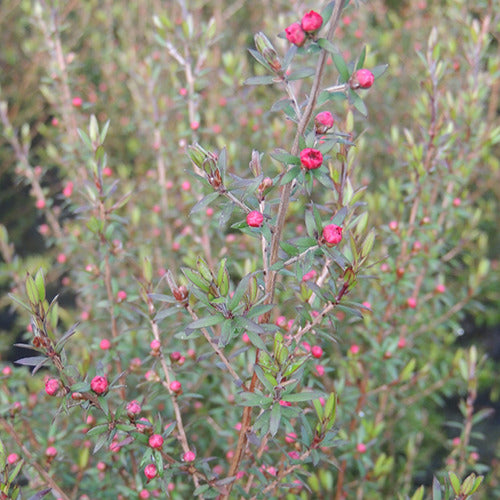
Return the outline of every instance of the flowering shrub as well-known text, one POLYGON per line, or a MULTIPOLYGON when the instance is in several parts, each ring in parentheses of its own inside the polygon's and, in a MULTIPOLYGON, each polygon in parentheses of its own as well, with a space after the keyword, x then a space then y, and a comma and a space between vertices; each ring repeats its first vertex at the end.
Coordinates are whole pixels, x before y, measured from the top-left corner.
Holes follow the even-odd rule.
POLYGON ((457 347, 458 314, 479 304, 478 298, 492 287, 486 225, 495 219, 495 202, 482 202, 492 185, 482 177, 499 174, 494 152, 500 138, 495 112, 489 114, 499 61, 490 54, 489 33, 499 16, 488 4, 470 13, 462 0, 448 0, 447 7, 412 5, 404 28, 404 13, 390 12, 383 3, 330 2, 303 12, 287 11, 264 22, 249 9, 219 2, 208 19, 206 7, 177 4, 167 12, 151 12, 140 2, 125 9, 107 2, 101 11, 90 2, 64 11, 40 1, 21 8, 34 27, 25 49, 40 56, 40 89, 50 115, 34 124, 39 144, 27 125, 17 124, 11 98, 0 103, 2 130, 17 179, 28 187, 46 250, 38 259, 28 259, 10 242, 7 228, 1 227, 2 268, 21 322, 29 325, 20 346, 36 351, 3 368, 0 405, 0 494, 7 497, 102 498, 412 498, 462 498, 495 494, 495 464, 482 463, 472 428, 491 414, 476 407, 480 371, 489 367, 477 347, 457 347), (397 36, 426 33, 409 68, 401 68, 392 47, 397 36), (447 435, 440 403, 443 397, 459 395, 461 416, 447 435), (259 28, 247 61, 244 25, 250 20, 259 28), (402 28, 391 35, 379 26, 388 21, 402 28), (412 78, 422 83, 414 96, 407 90, 412 78), (462 56, 470 71, 447 63, 462 56), (446 38, 451 24, 457 36, 446 38))

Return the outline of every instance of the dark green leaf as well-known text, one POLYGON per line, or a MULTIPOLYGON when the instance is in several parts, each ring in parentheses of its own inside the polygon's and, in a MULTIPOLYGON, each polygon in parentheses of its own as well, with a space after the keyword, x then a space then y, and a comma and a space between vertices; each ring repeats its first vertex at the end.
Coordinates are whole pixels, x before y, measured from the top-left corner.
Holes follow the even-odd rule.
POLYGON ((259 349, 263 350, 267 349, 266 348, 264 343, 258 334, 250 330, 247 330, 246 332, 252 345, 253 345, 259 349))
POLYGON ((293 81, 303 79, 314 75, 315 73, 315 69, 313 68, 302 68, 300 69, 292 72, 288 75, 288 79, 289 81, 293 81))
POLYGON ((382 64, 384 65, 379 65, 375 67, 370 70, 374 76, 376 78, 377 78, 383 75, 388 68, 388 64, 382 64))
POLYGON ((300 158, 291 154, 284 150, 280 149, 275 149, 269 154, 272 158, 285 165, 300 165, 300 158))
POLYGON ((208 316, 194 321, 187 326, 186 329, 191 330, 199 329, 208 327, 213 326, 220 323, 224 321, 224 317, 218 313, 212 316, 208 316))
POLYGON ((256 76, 247 78, 244 82, 245 85, 268 85, 274 83, 274 77, 270 75, 265 75, 263 76, 256 76))
POLYGON ((355 108, 364 116, 366 117, 368 113, 366 106, 361 97, 355 92, 351 90, 350 93, 350 99, 355 108))
POLYGON ((39 363, 48 361, 50 359, 45 356, 34 356, 32 357, 26 357, 15 361, 16 365, 17 364, 28 366, 35 366, 39 363))
POLYGON ((282 396, 282 399, 289 402, 301 402, 308 401, 320 398, 320 397, 324 397, 324 393, 319 391, 309 391, 311 392, 306 392, 294 394, 287 394, 282 396))
POLYGON ((340 75, 343 82, 347 82, 348 81, 350 77, 350 73, 342 55, 338 53, 332 55, 332 58, 335 65, 340 75))
POLYGON ((363 46, 363 48, 358 58, 355 69, 362 69, 364 65, 366 54, 366 46, 363 46))
POLYGON ((239 397, 240 402, 239 404, 243 406, 262 406, 267 407, 272 403, 272 399, 265 396, 260 395, 253 393, 247 392, 243 392, 239 397))
POLYGON ((331 42, 328 40, 324 38, 319 38, 317 44, 322 48, 328 52, 332 54, 338 54, 339 52, 338 48, 331 42))
POLYGON ((285 173, 281 179, 280 182, 281 185, 284 185, 298 178, 300 174, 300 170, 301 170, 299 166, 294 166, 285 173))
POLYGON ((270 421, 269 429, 270 435, 274 437, 278 431, 281 418, 281 409, 280 405, 276 403, 277 404, 274 404, 271 410, 270 421))
POLYGON ((45 496, 53 490, 51 488, 47 488, 47 489, 42 490, 31 496, 28 500, 39 500, 45 496))

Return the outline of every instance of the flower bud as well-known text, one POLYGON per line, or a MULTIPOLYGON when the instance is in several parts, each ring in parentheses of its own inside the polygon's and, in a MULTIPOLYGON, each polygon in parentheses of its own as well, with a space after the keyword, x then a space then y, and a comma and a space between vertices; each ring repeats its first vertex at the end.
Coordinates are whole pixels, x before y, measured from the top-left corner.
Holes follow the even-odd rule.
POLYGON ((306 39, 306 35, 300 23, 296 22, 291 25, 285 29, 286 35, 287 40, 292 43, 299 47, 303 46, 306 39))
POLYGON ((334 224, 330 224, 325 226, 322 234, 323 238, 328 246, 334 246, 340 243, 342 239, 342 227, 334 224))
POLYGON ((264 218, 263 214, 262 214, 258 211, 255 211, 255 210, 248 213, 246 219, 248 225, 252 227, 259 227, 262 225, 264 218))
POLYGON ((365 89, 369 88, 373 85, 374 81, 374 75, 370 70, 366 69, 359 69, 352 75, 349 83, 351 88, 354 89, 362 88, 365 89))
POLYGON ((315 11, 311 10, 311 11, 305 14, 304 15, 301 21, 301 27, 305 32, 310 33, 317 31, 321 27, 323 23, 323 19, 321 15, 315 11))
POLYGON ((275 71, 281 71, 281 63, 278 56, 276 51, 269 40, 262 32, 258 32, 254 38, 256 47, 259 52, 264 58, 271 68, 275 71))
POLYGON ((59 380, 53 378, 49 378, 45 383, 45 390, 47 394, 51 396, 55 396, 57 393, 60 387, 59 380))
POLYGON ((327 111, 324 111, 317 114, 315 118, 315 128, 317 134, 323 134, 333 127, 334 123, 334 118, 331 112, 327 111))
POLYGON ((91 388, 96 394, 100 395, 106 392, 106 391, 108 387, 108 382, 106 377, 104 376, 95 376, 92 380, 90 386, 91 384, 91 388))
POLYGON ((151 463, 151 464, 146 465, 146 466, 144 469, 144 473, 147 479, 150 480, 157 476, 157 469, 155 465, 151 463))

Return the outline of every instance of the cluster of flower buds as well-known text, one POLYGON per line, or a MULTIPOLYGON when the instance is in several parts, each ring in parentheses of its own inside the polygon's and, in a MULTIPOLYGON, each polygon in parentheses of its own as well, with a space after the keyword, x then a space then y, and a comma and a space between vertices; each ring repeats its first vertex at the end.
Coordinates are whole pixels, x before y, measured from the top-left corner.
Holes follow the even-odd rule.
POLYGON ((286 37, 290 42, 299 47, 303 46, 307 39, 308 38, 312 38, 317 31, 323 26, 323 17, 318 13, 312 10, 304 15, 300 23, 296 22, 286 28, 285 33, 286 33, 286 37))

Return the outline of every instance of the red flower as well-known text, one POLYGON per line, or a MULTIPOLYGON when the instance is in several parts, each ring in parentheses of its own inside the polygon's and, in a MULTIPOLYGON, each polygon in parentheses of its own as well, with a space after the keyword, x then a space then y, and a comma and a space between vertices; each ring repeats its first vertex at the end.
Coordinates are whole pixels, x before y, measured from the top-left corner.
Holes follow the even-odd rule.
POLYGON ((301 151, 300 156, 300 160, 302 164, 305 168, 309 170, 318 168, 322 165, 323 159, 322 153, 319 150, 311 148, 306 148, 301 151))
POLYGON ((291 25, 285 29, 286 37, 288 41, 300 47, 304 44, 306 38, 306 34, 302 28, 300 23, 296 22, 291 25))
POLYGON ((311 10, 311 11, 305 14, 302 19, 301 24, 302 29, 306 32, 314 32, 318 30, 322 26, 323 22, 322 16, 315 11, 311 10))
POLYGON ((330 224, 325 226, 323 230, 323 237, 326 242, 328 246, 334 246, 341 242, 342 238, 342 227, 334 224, 330 224))
POLYGON ((90 386, 91 384, 91 388, 96 394, 100 395, 107 391, 108 386, 108 382, 106 377, 104 376, 95 376, 92 380, 90 386))

